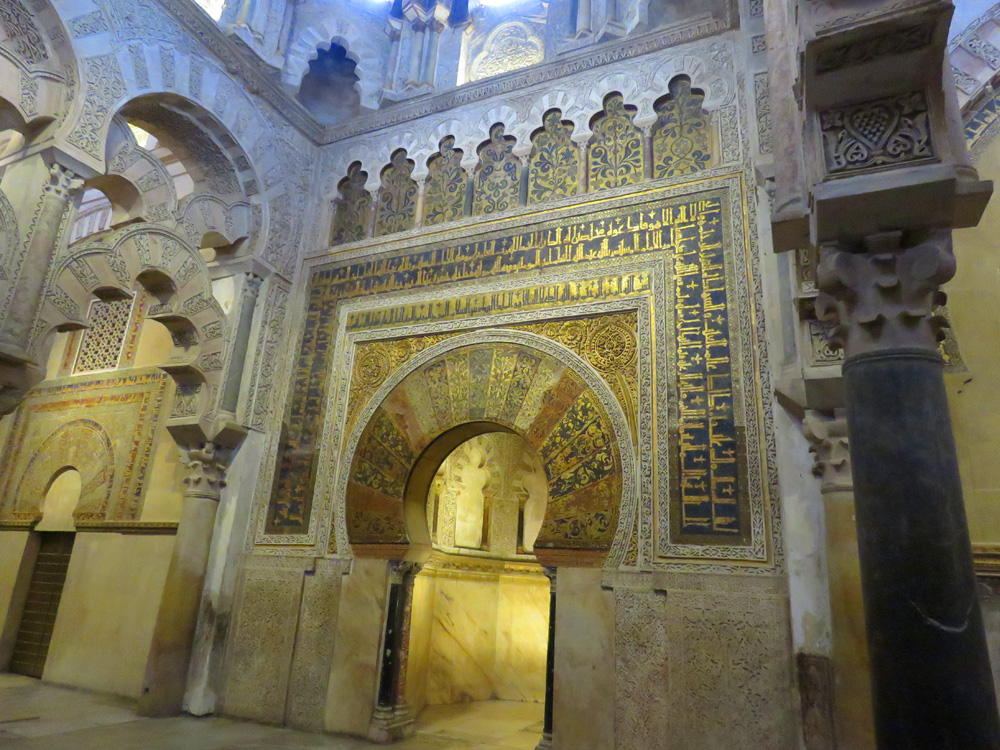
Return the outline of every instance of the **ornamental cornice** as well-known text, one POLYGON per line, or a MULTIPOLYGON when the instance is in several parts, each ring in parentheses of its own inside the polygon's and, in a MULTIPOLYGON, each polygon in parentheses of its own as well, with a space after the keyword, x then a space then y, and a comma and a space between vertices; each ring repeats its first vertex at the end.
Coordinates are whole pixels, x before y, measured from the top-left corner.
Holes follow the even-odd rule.
POLYGON ((229 36, 191 0, 154 0, 183 25, 194 37, 217 57, 229 73, 242 81, 250 93, 261 97, 292 125, 319 145, 326 145, 358 134, 367 133, 499 95, 514 92, 608 64, 640 56, 722 33, 734 27, 734 23, 712 19, 596 45, 568 54, 561 59, 447 90, 441 93, 359 117, 339 126, 322 125, 290 94, 282 87, 273 69, 261 60, 241 42, 229 36))
POLYGON ((371 132, 439 112, 547 82, 612 63, 658 51, 673 46, 694 41, 729 30, 731 25, 714 19, 678 29, 662 30, 647 34, 597 45, 567 55, 562 59, 478 81, 400 106, 353 119, 348 123, 338 126, 327 126, 325 143, 335 142, 353 136, 371 132))

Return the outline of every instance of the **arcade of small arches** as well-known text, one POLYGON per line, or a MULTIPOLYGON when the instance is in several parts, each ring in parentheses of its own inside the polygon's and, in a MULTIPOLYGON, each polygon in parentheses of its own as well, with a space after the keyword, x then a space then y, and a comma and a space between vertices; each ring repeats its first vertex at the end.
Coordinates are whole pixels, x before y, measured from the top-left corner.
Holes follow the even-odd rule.
POLYGON ((418 167, 402 147, 392 153, 390 163, 379 169, 375 198, 367 187, 371 182, 360 161, 351 162, 345 177, 338 182, 330 244, 340 244, 479 215, 486 215, 586 193, 639 184, 646 180, 687 177, 718 164, 719 132, 709 113, 702 108, 705 92, 693 87, 689 76, 677 75, 669 82, 669 92, 654 101, 655 119, 640 126, 636 121, 638 108, 627 103, 621 93, 614 90, 605 96, 603 108, 590 118, 583 137, 575 134, 578 129, 557 107, 544 112, 541 125, 531 133, 530 143, 519 143, 500 121, 489 126, 487 137, 468 157, 456 144, 454 135, 445 135, 437 145, 437 151, 418 167))

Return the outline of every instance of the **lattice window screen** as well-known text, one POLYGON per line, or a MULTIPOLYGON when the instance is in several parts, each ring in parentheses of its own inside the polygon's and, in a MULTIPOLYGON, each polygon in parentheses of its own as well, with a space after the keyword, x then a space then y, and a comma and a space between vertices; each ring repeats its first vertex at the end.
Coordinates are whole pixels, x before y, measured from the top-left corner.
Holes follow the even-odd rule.
POLYGON ((75 374, 118 368, 126 333, 128 329, 134 300, 129 298, 121 300, 98 300, 92 303, 90 318, 91 326, 83 332, 74 370, 75 374))

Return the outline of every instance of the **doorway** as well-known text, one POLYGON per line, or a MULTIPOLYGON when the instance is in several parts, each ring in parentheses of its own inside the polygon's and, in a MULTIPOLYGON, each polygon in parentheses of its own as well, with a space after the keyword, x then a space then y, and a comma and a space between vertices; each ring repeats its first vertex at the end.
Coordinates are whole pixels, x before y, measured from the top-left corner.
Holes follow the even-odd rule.
POLYGON ((75 538, 75 532, 40 532, 40 544, 16 638, 9 671, 36 678, 42 677, 75 538))
POLYGON ((477 436, 459 445, 440 465, 428 492, 426 514, 433 552, 414 580, 407 672, 407 698, 419 734, 458 740, 477 734, 483 742, 516 741, 518 748, 541 740, 545 696, 550 584, 532 551, 546 511, 548 482, 540 458, 526 441, 516 434, 496 432, 477 436))

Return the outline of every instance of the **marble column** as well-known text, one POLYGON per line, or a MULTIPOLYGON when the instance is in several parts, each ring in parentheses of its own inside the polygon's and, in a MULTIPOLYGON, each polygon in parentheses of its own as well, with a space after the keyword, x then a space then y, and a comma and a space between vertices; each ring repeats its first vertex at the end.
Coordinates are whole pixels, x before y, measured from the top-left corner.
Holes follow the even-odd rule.
POLYGON ((381 743, 387 743, 409 736, 413 731, 414 719, 410 717, 406 699, 406 676, 408 655, 412 597, 415 577, 420 568, 412 563, 393 561, 389 563, 389 588, 377 701, 370 730, 370 738, 381 743))
POLYGON ((860 568, 846 414, 842 408, 830 414, 813 411, 807 412, 803 424, 805 434, 812 444, 810 451, 816 456, 813 473, 821 479, 826 539, 826 557, 832 629, 833 684, 833 706, 835 746, 843 750, 867 750, 875 745, 871 698, 870 669, 867 654, 860 568))
POLYGON ((1000 724, 976 584, 956 454, 937 341, 943 321, 931 311, 945 299, 939 287, 955 274, 950 229, 931 232, 888 232, 821 245, 817 279, 821 292, 816 305, 821 317, 834 324, 832 340, 846 350, 843 372, 876 737, 880 750, 966 748, 1000 748, 1000 724))
POLYGON ((182 462, 187 470, 180 521, 155 626, 141 695, 137 709, 139 714, 149 716, 168 716, 178 714, 181 710, 199 607, 205 578, 218 503, 225 483, 224 475, 231 457, 231 450, 211 442, 181 447, 182 462))
POLYGON ((83 180, 62 165, 46 163, 41 155, 35 155, 9 166, 4 174, 3 185, 12 184, 8 194, 20 199, 21 216, 31 216, 32 221, 26 248, 6 314, 0 327, 0 416, 13 410, 32 383, 25 370, 34 364, 29 350, 34 322, 43 297, 46 277, 54 256, 65 216, 74 196, 83 186, 83 180), (38 183, 42 185, 40 194, 25 192, 38 183))
POLYGON ((256 302, 263 278, 249 271, 245 277, 235 338, 221 404, 221 409, 234 415, 238 405, 243 372, 248 348, 256 302))
POLYGON ((543 727, 543 735, 535 750, 551 750, 553 746, 553 720, 554 686, 555 644, 556 610, 556 592, 557 568, 547 567, 543 570, 550 583, 550 592, 549 615, 546 660, 546 676, 543 727))

